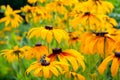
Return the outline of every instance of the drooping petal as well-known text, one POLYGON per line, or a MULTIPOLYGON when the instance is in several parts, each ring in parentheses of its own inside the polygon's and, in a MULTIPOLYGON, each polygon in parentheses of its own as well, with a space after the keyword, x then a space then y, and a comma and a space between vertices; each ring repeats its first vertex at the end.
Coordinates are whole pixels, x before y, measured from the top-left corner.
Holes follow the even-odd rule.
POLYGON ((62 38, 62 36, 57 30, 53 30, 54 36, 58 43, 60 43, 62 38))
POLYGON ((67 59, 71 64, 75 72, 78 68, 78 64, 75 58, 71 57, 67 57, 67 59))
POLYGON ((114 56, 115 55, 112 55, 108 57, 99 65, 98 70, 100 74, 104 74, 103 73, 107 66, 108 62, 112 60, 114 56))
POLYGON ((119 62, 118 58, 115 57, 112 62, 111 69, 112 76, 115 76, 117 74, 119 66, 119 62))
POLYGON ((45 66, 43 66, 43 73, 45 78, 49 78, 49 68, 45 66))
POLYGON ((50 71, 56 76, 58 76, 58 70, 54 67, 50 66, 50 71))
POLYGON ((53 37, 53 35, 51 31, 48 31, 46 38, 47 42, 50 43, 52 41, 53 37))

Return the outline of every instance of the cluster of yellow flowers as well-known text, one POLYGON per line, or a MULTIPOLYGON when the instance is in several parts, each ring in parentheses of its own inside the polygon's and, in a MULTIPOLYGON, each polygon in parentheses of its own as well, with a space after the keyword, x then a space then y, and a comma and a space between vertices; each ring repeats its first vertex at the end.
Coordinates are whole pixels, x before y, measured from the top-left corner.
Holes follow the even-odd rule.
POLYGON ((69 77, 73 76, 75 80, 77 79, 80 80, 86 80, 83 76, 76 72, 81 65, 82 68, 84 72, 85 70, 85 62, 84 64, 85 59, 84 54, 91 55, 97 54, 99 55, 104 59, 102 63, 98 66, 98 70, 100 74, 103 74, 106 68, 108 63, 112 60, 111 71, 113 77, 116 75, 119 69, 120 59, 120 46, 119 48, 120 41, 119 36, 120 38, 120 32, 117 28, 118 24, 115 19, 108 16, 112 11, 114 7, 110 2, 103 0, 28 0, 29 6, 28 4, 20 9, 21 10, 13 10, 9 5, 5 6, 1 6, 1 10, 3 11, 5 16, 4 17, 0 19, 0 23, 4 23, 5 28, 12 27, 12 28, 16 28, 25 21, 29 24, 31 24, 35 28, 31 28, 27 33, 27 37, 30 41, 32 37, 33 38, 40 39, 41 43, 43 40, 44 42, 49 45, 44 45, 40 43, 38 43, 34 46, 33 47, 27 46, 23 46, 22 48, 18 48, 18 46, 15 46, 14 49, 8 50, 7 49, 2 51, 3 55, 7 58, 9 62, 22 58, 29 59, 35 58, 37 61, 31 64, 29 68, 26 71, 27 75, 30 71, 34 71, 34 76, 38 76, 40 77, 44 76, 46 78, 51 78, 53 74, 54 76, 65 75, 69 77), (58 45, 69 46, 69 49, 63 50, 61 49, 63 48, 58 45), (52 44, 55 40, 57 47, 52 46, 52 44), (78 50, 79 47, 79 51, 75 50, 76 45, 78 50), (25 19, 22 18, 21 15, 25 17, 25 19), (65 41, 68 45, 64 44, 65 41), (79 42, 81 44, 78 46, 79 42))

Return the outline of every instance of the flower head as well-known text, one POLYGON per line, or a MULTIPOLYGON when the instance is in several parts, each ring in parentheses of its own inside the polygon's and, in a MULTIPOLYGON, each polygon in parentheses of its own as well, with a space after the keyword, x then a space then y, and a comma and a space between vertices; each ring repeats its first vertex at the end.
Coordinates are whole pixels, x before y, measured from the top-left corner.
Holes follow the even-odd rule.
POLYGON ((105 56, 103 57, 110 55, 113 49, 113 45, 115 44, 115 38, 107 32, 91 32, 93 33, 89 32, 85 32, 87 33, 84 33, 81 39, 82 39, 81 42, 82 40, 81 50, 86 53, 92 53, 90 54, 98 53, 102 55, 100 56, 105 56))
POLYGON ((44 54, 48 55, 48 50, 47 46, 43 46, 42 44, 38 43, 36 44, 35 45, 31 50, 34 56, 37 60, 41 60, 40 59, 44 54))
POLYGON ((26 53, 27 55, 27 50, 28 52, 30 48, 26 46, 25 46, 21 48, 20 48, 17 46, 15 46, 13 50, 8 50, 8 49, 1 51, 5 54, 3 54, 5 58, 7 58, 8 61, 11 62, 15 60, 18 60, 20 58, 27 57, 26 53))
POLYGON ((62 62, 58 62, 56 61, 50 62, 48 58, 46 58, 45 54, 41 59, 40 61, 37 61, 30 65, 30 67, 26 70, 27 74, 31 71, 34 71, 34 75, 37 76, 41 76, 39 77, 44 76, 45 78, 49 78, 54 74, 56 76, 57 76, 63 71, 62 66, 68 66, 66 63, 62 62))
POLYGON ((64 74, 66 78, 70 78, 73 77, 74 79, 75 80, 85 80, 85 77, 78 73, 74 72, 67 71, 69 72, 64 72, 64 74))
POLYGON ((63 31, 65 30, 59 29, 55 29, 51 26, 46 26, 44 27, 36 28, 32 28, 28 33, 28 37, 30 38, 34 36, 38 38, 39 37, 40 37, 44 40, 47 40, 48 43, 50 43, 54 37, 55 39, 59 44, 62 40, 62 39, 67 40, 68 40, 68 36, 67 32, 63 31))
POLYGON ((68 41, 70 45, 74 45, 74 47, 76 43, 81 41, 80 36, 79 38, 79 33, 77 32, 69 32, 69 40, 68 41))
POLYGON ((71 49, 63 51, 62 50, 61 48, 56 48, 52 50, 53 52, 49 55, 48 56, 50 59, 50 61, 56 61, 58 58, 59 61, 63 61, 67 63, 68 63, 68 60, 70 62, 72 66, 75 71, 77 70, 79 65, 81 65, 84 71, 85 67, 84 60, 84 58, 80 53, 75 50, 71 49))
POLYGON ((105 70, 106 69, 109 62, 112 61, 111 69, 111 73, 113 77, 116 75, 119 69, 120 61, 120 52, 114 52, 113 54, 104 59, 102 63, 99 65, 98 70, 100 73, 101 74, 103 74, 105 70))
POLYGON ((22 19, 23 20, 21 16, 16 13, 22 12, 19 10, 12 11, 14 10, 8 5, 7 5, 5 13, 5 17, 4 17, 0 19, 0 23, 3 22, 5 22, 5 26, 9 26, 9 25, 15 28, 19 26, 20 23, 22 23, 22 19))

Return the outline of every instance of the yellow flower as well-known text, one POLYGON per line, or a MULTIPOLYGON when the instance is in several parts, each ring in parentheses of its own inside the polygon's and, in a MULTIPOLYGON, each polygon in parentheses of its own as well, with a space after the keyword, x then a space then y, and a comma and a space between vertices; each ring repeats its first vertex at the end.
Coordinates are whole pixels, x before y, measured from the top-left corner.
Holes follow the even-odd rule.
POLYGON ((34 71, 34 75, 36 76, 40 76, 40 77, 44 76, 46 78, 52 78, 50 77, 54 74, 56 76, 57 76, 61 74, 63 70, 62 66, 67 66, 65 67, 69 66, 65 63, 63 62, 52 61, 54 62, 49 62, 49 57, 48 59, 44 59, 46 58, 45 54, 41 59, 40 61, 37 61, 31 64, 29 68, 26 70, 27 74, 31 71, 34 71))
POLYGON ((40 60, 40 59, 44 54, 48 55, 48 50, 47 46, 43 46, 43 45, 39 43, 35 45, 31 50, 31 51, 36 59, 39 60, 40 60))
POLYGON ((47 41, 49 44, 51 42, 54 37, 55 39, 58 43, 60 43, 62 39, 67 40, 68 40, 68 36, 67 32, 63 31, 65 30, 59 29, 54 29, 54 28, 50 26, 46 26, 44 27, 36 28, 32 28, 28 33, 28 37, 30 38, 34 36, 37 38, 40 37, 44 40, 48 40, 47 41))
POLYGON ((53 52, 49 55, 48 56, 50 59, 50 61, 54 61, 58 59, 60 61, 68 62, 68 60, 71 64, 75 72, 77 70, 79 65, 81 65, 83 69, 84 72, 85 69, 84 58, 80 53, 75 50, 71 49, 63 51, 62 50, 61 48, 56 48, 52 50, 53 52))
POLYGON ((98 17, 102 17, 103 15, 94 14, 94 13, 88 10, 89 11, 85 11, 83 12, 78 14, 77 12, 78 15, 76 16, 71 20, 70 19, 70 23, 72 26, 73 27, 79 26, 81 24, 85 30, 95 30, 99 27, 100 28, 99 26, 101 22, 101 19, 98 17))
POLYGON ((103 14, 112 12, 112 11, 114 8, 114 6, 112 5, 113 4, 107 1, 101 0, 88 0, 87 4, 88 2, 88 5, 90 5, 99 13, 103 13, 103 14))
POLYGON ((32 59, 33 57, 34 59, 34 53, 32 52, 32 48, 29 46, 25 46, 20 49, 23 53, 22 54, 23 58, 24 58, 28 60, 32 59))
POLYGON ((111 69, 111 73, 113 77, 117 74, 119 70, 120 60, 120 52, 116 52, 114 53, 103 60, 103 62, 99 65, 98 70, 100 74, 103 74, 105 70, 106 69, 109 62, 112 61, 111 69))
POLYGON ((102 22, 101 22, 99 27, 101 27, 101 30, 105 30, 105 29, 109 30, 111 28, 119 26, 118 25, 117 21, 113 18, 111 18, 107 16, 102 16, 104 17, 101 17, 102 22))
POLYGON ((22 12, 19 10, 14 10, 13 12, 13 10, 8 4, 5 12, 5 17, 4 17, 0 19, 0 23, 3 22, 5 22, 5 26, 7 26, 12 25, 10 26, 15 28, 18 27, 21 22, 22 24, 22 20, 23 20, 21 16, 16 13, 22 12))
POLYGON ((67 71, 69 72, 64 72, 65 77, 68 78, 72 78, 73 76, 74 80, 85 80, 85 77, 75 72, 73 72, 67 71))
POLYGON ((34 4, 37 2, 41 2, 42 3, 46 1, 47 0, 26 0, 29 2, 27 3, 34 4))
POLYGON ((74 47, 76 43, 81 41, 80 37, 79 36, 78 32, 69 32, 69 40, 68 41, 70 45, 74 45, 74 47))
POLYGON ((52 11, 62 14, 66 14, 68 12, 64 5, 61 1, 56 1, 52 2, 46 5, 47 10, 51 12, 54 12, 52 11))
POLYGON ((39 21, 41 19, 46 20, 51 19, 50 11, 49 13, 48 11, 45 7, 39 6, 32 6, 32 7, 28 5, 27 5, 22 8, 21 9, 22 12, 25 13, 25 18, 27 22, 32 22, 33 21, 35 23, 39 21))
POLYGON ((81 38, 82 40, 81 41, 82 45, 81 46, 81 50, 86 53, 91 53, 92 54, 97 53, 101 54, 101 56, 105 57, 109 55, 112 51, 113 50, 113 46, 115 43, 115 38, 111 35, 107 33, 109 32, 87 32, 83 34, 81 38))
POLYGON ((26 49, 29 49, 26 47, 18 48, 18 46, 15 46, 13 50, 10 50, 6 49, 2 51, 5 58, 8 58, 6 59, 10 62, 20 59, 18 58, 22 58, 26 55, 23 54, 26 54, 26 49))

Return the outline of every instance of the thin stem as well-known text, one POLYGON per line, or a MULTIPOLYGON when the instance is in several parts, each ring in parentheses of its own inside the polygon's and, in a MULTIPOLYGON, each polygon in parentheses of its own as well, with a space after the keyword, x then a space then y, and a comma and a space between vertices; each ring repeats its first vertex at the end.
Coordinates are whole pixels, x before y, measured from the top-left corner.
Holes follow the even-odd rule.
POLYGON ((103 55, 103 58, 105 58, 106 54, 106 37, 104 37, 104 46, 103 53, 104 51, 103 55))
POLYGON ((49 47, 50 49, 50 44, 48 43, 47 42, 48 50, 48 54, 50 52, 49 47))

